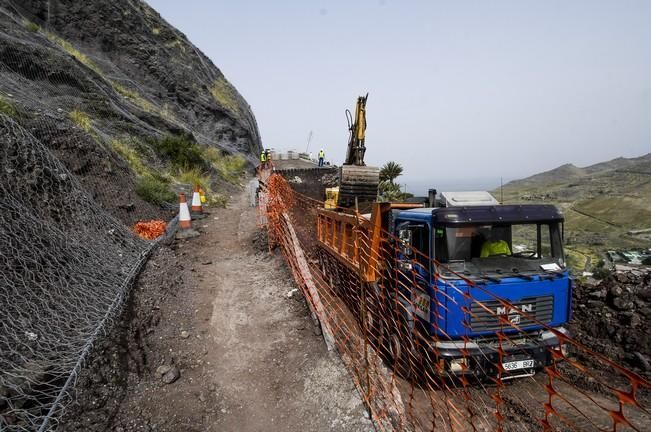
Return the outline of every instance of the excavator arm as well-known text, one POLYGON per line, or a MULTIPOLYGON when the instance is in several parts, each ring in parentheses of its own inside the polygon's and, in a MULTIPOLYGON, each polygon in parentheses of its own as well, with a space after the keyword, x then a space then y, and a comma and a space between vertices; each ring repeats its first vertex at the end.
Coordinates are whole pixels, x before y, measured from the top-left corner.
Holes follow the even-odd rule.
POLYGON ((365 144, 366 118, 366 102, 368 97, 368 93, 364 96, 359 96, 356 104, 354 122, 349 110, 346 110, 349 132, 350 132, 345 164, 348 165, 365 166, 364 157, 366 149, 365 144))

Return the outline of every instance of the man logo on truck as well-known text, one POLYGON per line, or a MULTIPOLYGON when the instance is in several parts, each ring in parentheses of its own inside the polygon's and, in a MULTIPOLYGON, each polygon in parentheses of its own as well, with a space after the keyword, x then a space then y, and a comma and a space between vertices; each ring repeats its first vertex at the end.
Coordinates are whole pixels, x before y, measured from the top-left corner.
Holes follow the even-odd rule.
POLYGON ((533 311, 533 304, 525 304, 517 306, 513 308, 501 307, 497 307, 496 311, 496 315, 500 316, 501 315, 506 315, 510 323, 515 324, 520 324, 521 320, 521 316, 518 310, 529 313, 533 311))
POLYGON ((519 315, 518 309, 519 309, 523 312, 524 312, 528 313, 533 312, 533 304, 529 303, 530 304, 525 304, 517 306, 514 307, 516 308, 504 307, 497 307, 496 311, 496 315, 506 315, 517 314, 519 315))

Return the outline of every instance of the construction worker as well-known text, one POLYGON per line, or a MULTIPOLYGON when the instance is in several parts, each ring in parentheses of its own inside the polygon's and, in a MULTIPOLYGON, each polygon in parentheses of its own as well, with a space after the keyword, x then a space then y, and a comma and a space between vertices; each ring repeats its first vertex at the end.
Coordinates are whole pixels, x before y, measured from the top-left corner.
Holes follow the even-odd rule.
POLYGON ((323 149, 320 149, 319 153, 318 154, 318 165, 319 167, 323 167, 324 163, 325 154, 323 149))
POLYGON ((267 151, 265 150, 263 150, 260 155, 260 159, 261 167, 263 167, 266 165, 267 157, 267 151))
POLYGON ((501 255, 511 255, 511 251, 508 244, 505 240, 498 238, 496 233, 491 230, 486 241, 482 245, 480 253, 480 258, 484 258, 492 256, 501 255))
POLYGON ((272 159, 271 155, 271 151, 268 149, 266 149, 265 152, 266 153, 265 155, 267 163, 268 164, 270 164, 272 159))

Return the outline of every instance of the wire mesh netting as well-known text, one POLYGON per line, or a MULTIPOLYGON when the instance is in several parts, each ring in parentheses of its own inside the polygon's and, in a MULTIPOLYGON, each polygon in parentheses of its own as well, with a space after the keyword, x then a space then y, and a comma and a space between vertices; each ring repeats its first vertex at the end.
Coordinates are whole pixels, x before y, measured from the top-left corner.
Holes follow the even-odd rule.
POLYGON ((0 113, 0 193, 2 197, 0 204, 0 303, 2 307, 0 322, 0 425, 3 430, 32 430, 49 428, 47 419, 53 417, 68 401, 77 374, 94 341, 110 326, 127 294, 129 286, 152 246, 136 237, 120 222, 101 209, 84 191, 73 175, 37 140, 10 118, 0 113))
MULTIPOLYGON (((319 318, 327 344, 341 355, 379 430, 493 431, 552 430, 646 431, 651 427, 651 383, 636 373, 591 350, 568 334, 564 328, 548 326, 545 304, 524 307, 494 294, 489 283, 472 279, 461 274, 442 276, 445 266, 385 231, 379 233, 367 217, 350 210, 327 211, 322 203, 296 193, 281 176, 263 172, 260 177, 262 189, 259 199, 260 223, 268 229, 271 245, 280 247, 314 314, 319 318), (453 319, 462 330, 453 335, 446 333, 447 321, 453 319), (489 326, 491 330, 480 337, 471 336, 478 326, 489 326), (425 278, 417 263, 432 270, 431 279, 425 278), (413 255, 412 265, 405 265, 404 255, 413 255)), ((542 284, 561 280, 560 275, 550 274, 541 279, 542 284)))
MULTIPOLYGON (((140 218, 167 217, 171 213, 144 201, 136 192, 136 177, 127 157, 144 138, 161 136, 172 128, 189 132, 188 124, 177 118, 170 108, 147 99, 135 90, 127 91, 127 85, 137 87, 125 74, 105 59, 84 54, 50 28, 40 27, 20 14, 22 3, 2 1, 0 8, 0 431, 42 431, 55 429, 65 406, 75 399, 75 383, 94 345, 110 330, 122 311, 131 285, 156 243, 140 239, 128 227, 140 218)), ((176 224, 170 223, 167 234, 171 233, 176 224)))

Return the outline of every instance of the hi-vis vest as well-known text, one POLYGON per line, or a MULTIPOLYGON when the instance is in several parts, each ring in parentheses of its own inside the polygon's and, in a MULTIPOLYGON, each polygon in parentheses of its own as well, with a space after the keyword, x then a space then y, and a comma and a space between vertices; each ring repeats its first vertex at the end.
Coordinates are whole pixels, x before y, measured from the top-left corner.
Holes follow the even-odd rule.
POLYGON ((500 241, 490 242, 488 241, 483 244, 481 249, 480 256, 482 258, 488 257, 496 255, 510 255, 511 253, 510 249, 507 242, 503 240, 498 240, 500 241))
POLYGON ((263 151, 260 156, 260 161, 262 162, 266 162, 266 153, 263 151))
POLYGON ((320 150, 318 154, 319 158, 324 158, 325 154, 324 151, 320 150))

